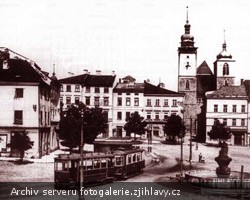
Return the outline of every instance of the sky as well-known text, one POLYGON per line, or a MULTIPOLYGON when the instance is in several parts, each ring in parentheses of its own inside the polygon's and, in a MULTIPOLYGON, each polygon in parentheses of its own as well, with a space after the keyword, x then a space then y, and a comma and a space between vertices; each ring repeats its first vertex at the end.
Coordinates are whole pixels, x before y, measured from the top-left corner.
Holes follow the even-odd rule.
POLYGON ((139 82, 149 79, 151 83, 156 84, 163 81, 167 89, 177 90, 178 54, 177 50, 180 45, 180 38, 184 31, 184 25, 186 21, 186 6, 188 6, 189 23, 191 24, 191 33, 194 37, 195 44, 198 48, 198 67, 205 59, 213 72, 213 62, 221 51, 224 40, 224 30, 228 50, 236 61, 238 71, 235 75, 237 79, 250 79, 248 67, 250 52, 250 0, 244 0, 114 0, 21 0, 0 0, 0 46, 8 48, 34 61, 44 70, 52 73, 54 63, 56 75, 61 78, 82 74, 86 68, 94 75, 96 70, 101 70, 103 74, 111 74, 113 70, 121 78, 127 75, 131 75, 139 82))

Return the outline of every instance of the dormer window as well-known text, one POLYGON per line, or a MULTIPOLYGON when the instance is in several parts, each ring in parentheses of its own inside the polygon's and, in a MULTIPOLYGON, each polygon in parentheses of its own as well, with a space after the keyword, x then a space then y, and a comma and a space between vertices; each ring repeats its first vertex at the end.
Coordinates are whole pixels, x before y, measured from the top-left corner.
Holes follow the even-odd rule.
POLYGON ((7 60, 4 60, 3 63, 3 69, 6 69, 4 70, 9 69, 8 63, 7 60))

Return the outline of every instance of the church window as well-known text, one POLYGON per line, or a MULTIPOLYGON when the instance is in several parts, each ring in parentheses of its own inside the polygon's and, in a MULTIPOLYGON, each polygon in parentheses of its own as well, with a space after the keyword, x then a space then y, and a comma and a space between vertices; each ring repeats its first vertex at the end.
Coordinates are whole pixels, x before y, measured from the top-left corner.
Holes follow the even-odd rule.
POLYGON ((225 75, 229 75, 229 67, 228 63, 224 63, 223 68, 223 77, 225 75))
POLYGON ((186 80, 186 90, 190 90, 190 84, 189 80, 186 80))

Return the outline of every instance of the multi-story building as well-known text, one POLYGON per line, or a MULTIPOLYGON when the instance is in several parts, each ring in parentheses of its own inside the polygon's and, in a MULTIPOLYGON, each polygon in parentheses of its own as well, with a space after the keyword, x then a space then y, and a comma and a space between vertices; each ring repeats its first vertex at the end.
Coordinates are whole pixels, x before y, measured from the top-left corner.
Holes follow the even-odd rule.
POLYGON ((123 128, 126 122, 126 118, 130 116, 130 114, 134 112, 138 112, 141 116, 143 115, 144 103, 144 83, 136 83, 136 79, 130 76, 127 76, 122 79, 123 80, 119 79, 119 81, 113 91, 113 130, 112 132, 113 136, 122 137, 124 137, 126 134, 123 128))
MULTIPOLYGON (((245 84, 243 84, 239 86, 223 86, 219 89, 215 91, 211 92, 207 92, 206 96, 207 98, 207 102, 206 125, 206 131, 207 133, 211 130, 213 125, 216 120, 220 120, 223 123, 230 128, 233 134, 230 142, 234 145, 245 145, 249 144, 248 131, 248 96, 246 90, 245 84)), ((207 139, 209 142, 209 138, 207 135, 207 139)))
POLYGON ((113 89, 115 81, 116 76, 113 71, 112 75, 101 75, 101 71, 97 70, 95 75, 91 74, 86 71, 86 73, 81 75, 60 79, 60 83, 62 84, 61 91, 61 100, 64 105, 64 109, 72 104, 78 104, 80 100, 87 106, 91 108, 97 106, 102 107, 108 119, 109 127, 107 131, 103 136, 107 136, 109 132, 112 132, 112 103, 113 89))
POLYGON ((146 120, 148 124, 148 130, 152 131, 152 136, 154 137, 155 136, 160 137, 164 136, 163 126, 166 124, 168 117, 172 114, 178 115, 183 118, 183 102, 185 94, 182 93, 178 93, 164 88, 164 84, 160 84, 157 86, 151 84, 145 81, 144 84, 144 117, 146 120))
POLYGON ((126 135, 123 127, 126 123, 126 119, 131 115, 131 113, 137 112, 147 121, 148 125, 147 129, 152 131, 154 137, 164 136, 163 127, 166 122, 167 118, 172 114, 176 114, 182 116, 183 106, 182 108, 184 94, 175 92, 164 88, 164 84, 160 84, 157 86, 153 85, 148 82, 144 81, 144 83, 136 83, 136 79, 130 76, 126 76, 126 77, 119 81, 119 82, 114 89, 113 96, 113 126, 114 130, 113 135, 115 136, 122 137, 126 135))
POLYGON ((58 124, 59 120, 57 106, 59 99, 59 92, 60 86, 56 79, 55 74, 53 74, 53 78, 49 78, 48 73, 42 71, 40 67, 34 62, 8 49, 1 49, 0 54, 0 89, 1 93, 0 100, 1 107, 0 108, 0 150, 1 154, 7 154, 18 155, 18 152, 14 149, 7 148, 7 144, 11 142, 11 137, 16 133, 25 131, 34 143, 34 147, 26 152, 30 155, 28 156, 39 157, 46 154, 58 147, 55 129, 58 124))

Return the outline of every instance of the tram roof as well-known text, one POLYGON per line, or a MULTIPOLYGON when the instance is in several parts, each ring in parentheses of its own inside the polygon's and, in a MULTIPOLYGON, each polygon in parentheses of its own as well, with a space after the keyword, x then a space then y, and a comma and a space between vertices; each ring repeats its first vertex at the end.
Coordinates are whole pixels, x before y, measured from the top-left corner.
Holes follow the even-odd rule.
POLYGON ((144 149, 136 148, 135 149, 123 150, 117 150, 113 153, 116 155, 125 155, 133 153, 142 152, 144 151, 144 149))
MULTIPOLYGON (((110 158, 114 157, 114 155, 105 153, 84 153, 83 155, 83 159, 89 159, 104 158, 110 158)), ((60 154, 59 156, 54 159, 57 160, 79 160, 81 159, 81 155, 79 154, 60 154)))

